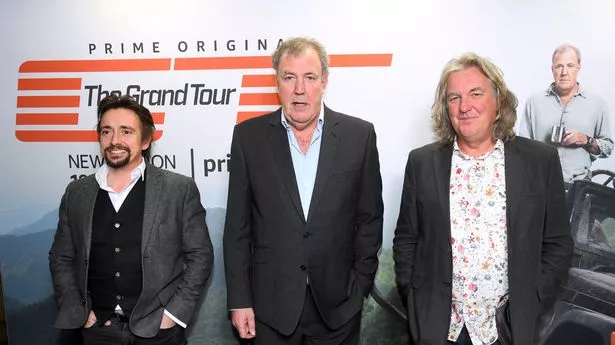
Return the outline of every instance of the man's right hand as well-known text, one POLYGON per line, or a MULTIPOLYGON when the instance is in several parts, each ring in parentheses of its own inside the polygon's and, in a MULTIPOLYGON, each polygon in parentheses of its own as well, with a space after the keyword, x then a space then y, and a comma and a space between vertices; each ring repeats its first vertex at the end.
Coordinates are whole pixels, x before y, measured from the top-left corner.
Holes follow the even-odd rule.
POLYGON ((241 338, 246 339, 251 339, 256 336, 255 325, 255 318, 253 308, 245 308, 241 309, 231 310, 231 318, 233 326, 237 329, 241 338))
POLYGON ((572 129, 566 129, 565 132, 563 139, 561 144, 564 146, 584 146, 588 144, 589 138, 587 135, 579 131, 572 129))
POLYGON ((93 326, 97 321, 97 319, 93 311, 90 311, 88 318, 84 326, 84 328, 89 328, 93 326))

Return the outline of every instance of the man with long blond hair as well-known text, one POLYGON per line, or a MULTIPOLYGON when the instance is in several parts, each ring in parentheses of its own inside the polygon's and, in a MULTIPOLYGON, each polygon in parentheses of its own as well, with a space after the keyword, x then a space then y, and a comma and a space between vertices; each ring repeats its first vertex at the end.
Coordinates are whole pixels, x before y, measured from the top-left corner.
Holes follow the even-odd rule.
POLYGON ((557 151, 548 145, 514 136, 517 98, 505 85, 501 70, 487 59, 472 53, 467 53, 448 62, 443 70, 432 107, 432 124, 438 141, 410 152, 406 166, 400 212, 393 245, 398 289, 407 308, 410 334, 414 344, 472 344, 527 345, 532 343, 537 318, 554 303, 558 286, 566 277, 572 244, 565 206, 563 180, 557 151))

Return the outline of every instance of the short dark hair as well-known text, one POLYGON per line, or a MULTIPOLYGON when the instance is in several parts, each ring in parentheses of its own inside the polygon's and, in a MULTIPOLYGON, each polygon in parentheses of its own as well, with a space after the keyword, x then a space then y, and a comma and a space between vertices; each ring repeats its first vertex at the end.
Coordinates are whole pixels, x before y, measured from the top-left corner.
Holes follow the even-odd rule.
MULTIPOLYGON (((119 96, 113 94, 101 100, 98 105, 97 114, 97 121, 96 130, 100 139, 101 127, 101 120, 104 113, 112 109, 119 109, 121 108, 130 110, 134 112, 140 120, 142 135, 142 143, 149 139, 151 143, 153 136, 155 129, 154 121, 150 112, 147 108, 140 104, 133 98, 127 95, 119 96)), ((150 156, 151 144, 150 144, 147 149, 141 151, 144 159, 149 160, 150 156)))

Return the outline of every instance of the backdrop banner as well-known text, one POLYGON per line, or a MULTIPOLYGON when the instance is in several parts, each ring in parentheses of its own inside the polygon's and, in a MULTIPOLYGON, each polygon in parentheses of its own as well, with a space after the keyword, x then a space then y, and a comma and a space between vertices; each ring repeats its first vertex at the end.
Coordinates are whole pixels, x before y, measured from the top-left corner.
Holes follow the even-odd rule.
MULTIPOLYGON (((51 327, 56 310, 47 257, 57 225, 59 201, 68 183, 93 173, 103 164, 95 131, 97 102, 109 94, 131 95, 152 111, 157 127, 150 164, 192 177, 199 187, 215 252, 215 267, 198 315, 189 328, 189 344, 237 344, 226 306, 222 240, 228 184, 231 139, 234 124, 280 107, 270 56, 281 41, 292 36, 310 36, 322 42, 330 55, 330 74, 324 102, 332 109, 371 121, 377 131, 385 207, 384 240, 376 286, 380 294, 365 301, 361 335, 361 344, 408 344, 405 323, 396 313, 401 307, 395 286, 391 245, 399 208, 404 168, 409 151, 435 140, 431 129, 430 108, 444 63, 469 50, 488 57, 503 70, 506 82, 519 99, 517 129, 529 96, 546 90, 553 81, 551 62, 553 50, 565 42, 579 47, 583 58, 579 76, 582 89, 602 97, 612 114, 615 110, 615 100, 610 82, 615 79, 615 48, 612 44, 614 3, 609 0, 599 0, 582 3, 570 0, 532 2, 511 0, 493 1, 324 1, 296 2, 270 0, 204 1, 80 1, 8 0, 0 3, 0 46, 4 52, 0 66, 0 145, 8 152, 0 181, 0 263, 10 345, 46 344, 71 342, 72 333, 59 332, 51 327)), ((615 248, 615 220, 607 216, 603 223, 608 248, 615 248)), ((615 171, 614 156, 594 160, 592 169, 615 171)), ((610 133, 615 133, 615 118, 610 117, 610 133)))

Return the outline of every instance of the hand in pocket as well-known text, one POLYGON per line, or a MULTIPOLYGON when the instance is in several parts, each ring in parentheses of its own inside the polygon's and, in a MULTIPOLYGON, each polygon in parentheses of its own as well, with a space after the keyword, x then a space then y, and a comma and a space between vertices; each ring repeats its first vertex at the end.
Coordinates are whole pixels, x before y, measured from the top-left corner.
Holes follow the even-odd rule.
POLYGON ((88 318, 84 326, 84 328, 91 328, 95 323, 96 325, 97 319, 93 311, 90 311, 88 318))

